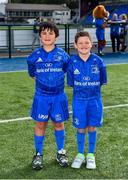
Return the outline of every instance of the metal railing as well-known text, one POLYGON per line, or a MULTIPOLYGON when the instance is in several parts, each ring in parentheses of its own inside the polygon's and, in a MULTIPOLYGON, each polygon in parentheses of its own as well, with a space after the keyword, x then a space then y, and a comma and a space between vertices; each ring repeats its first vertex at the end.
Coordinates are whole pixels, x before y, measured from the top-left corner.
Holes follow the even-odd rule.
MULTIPOLYGON (((19 52, 26 52, 30 53, 32 50, 33 32, 33 25, 20 25, 4 24, 0 24, 0 54, 5 53, 7 54, 9 58, 13 57, 11 56, 19 52)), ((66 52, 70 53, 70 49, 73 48, 75 34, 80 30, 84 30, 88 31, 91 35, 93 42, 96 46, 97 42, 95 31, 95 26, 89 27, 80 27, 78 24, 74 25, 68 24, 66 25, 58 25, 59 30, 59 34, 60 34, 56 42, 57 45, 65 49, 66 52)), ((110 31, 110 27, 107 27, 105 30, 105 34, 107 42, 107 46, 111 46, 110 31)), ((39 46, 40 46, 37 41, 35 44, 35 48, 39 46)))
MULTIPOLYGON (((8 55, 10 59, 13 53, 20 50, 31 50, 32 46, 33 36, 33 26, 31 25, 14 25, 10 24, 6 25, 4 24, 2 25, 1 23, 0 28, 0 53, 3 52, 8 52, 8 55)), ((57 41, 57 45, 61 46, 62 47, 68 52, 69 52, 69 47, 72 42, 70 44, 69 35, 69 31, 70 25, 61 25, 60 27, 59 25, 60 32, 60 36, 58 40, 57 41)), ((74 33, 78 32, 77 31, 77 28, 75 26, 74 33), (76 28, 76 32, 75 30, 76 28)), ((40 46, 39 45, 36 41, 35 46, 36 47, 40 46)))

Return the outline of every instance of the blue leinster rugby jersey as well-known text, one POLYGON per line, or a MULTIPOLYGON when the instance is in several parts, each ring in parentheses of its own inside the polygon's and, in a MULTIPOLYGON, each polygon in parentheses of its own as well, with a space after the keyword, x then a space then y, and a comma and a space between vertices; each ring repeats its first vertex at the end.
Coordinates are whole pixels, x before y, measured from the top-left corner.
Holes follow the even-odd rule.
POLYGON ((107 82, 106 68, 101 58, 95 54, 90 54, 90 55, 86 62, 81 59, 78 55, 71 57, 71 61, 70 65, 68 69, 68 73, 67 80, 69 86, 73 87, 73 91, 74 97, 78 98, 79 99, 85 99, 96 98, 101 96, 101 92, 100 91, 101 85, 106 84, 107 82))
POLYGON ((61 48, 55 47, 52 51, 48 52, 47 52, 42 48, 40 48, 35 51, 29 56, 28 57, 27 61, 28 65, 28 72, 31 77, 35 77, 36 83, 36 94, 43 95, 57 94, 63 92, 64 90, 64 75, 67 70, 68 63, 69 61, 69 57, 67 53, 63 50, 61 48))

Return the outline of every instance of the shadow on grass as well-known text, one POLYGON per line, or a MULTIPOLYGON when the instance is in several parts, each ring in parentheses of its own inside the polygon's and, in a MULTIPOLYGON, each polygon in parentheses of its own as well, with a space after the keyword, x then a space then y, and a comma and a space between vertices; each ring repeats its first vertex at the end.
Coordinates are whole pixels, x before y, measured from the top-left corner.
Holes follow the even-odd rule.
POLYGON ((83 165, 81 169, 72 169, 70 165, 69 166, 69 167, 64 168, 59 166, 57 162, 54 160, 53 160, 48 163, 44 164, 44 166, 42 170, 38 170, 38 171, 32 169, 31 164, 27 164, 26 166, 20 167, 16 167, 12 169, 12 171, 7 172, 7 169, 4 171, 0 173, 0 179, 79 179, 92 178, 97 177, 94 175, 96 171, 94 169, 93 173, 90 171, 85 169, 85 165, 83 165))

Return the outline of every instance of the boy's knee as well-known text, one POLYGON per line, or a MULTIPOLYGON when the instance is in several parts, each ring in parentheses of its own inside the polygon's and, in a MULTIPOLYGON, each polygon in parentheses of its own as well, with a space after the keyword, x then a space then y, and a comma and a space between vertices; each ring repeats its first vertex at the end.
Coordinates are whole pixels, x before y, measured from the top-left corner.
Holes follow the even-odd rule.
POLYGON ((61 123, 54 123, 54 127, 56 130, 60 130, 64 129, 64 123, 63 122, 61 123))
POLYGON ((85 133, 85 130, 87 129, 77 129, 77 132, 81 133, 85 133))
POLYGON ((45 126, 46 128, 47 123, 45 122, 37 122, 35 128, 35 129, 44 130, 45 126))
POLYGON ((96 131, 96 127, 89 126, 88 129, 89 133, 90 132, 96 131))

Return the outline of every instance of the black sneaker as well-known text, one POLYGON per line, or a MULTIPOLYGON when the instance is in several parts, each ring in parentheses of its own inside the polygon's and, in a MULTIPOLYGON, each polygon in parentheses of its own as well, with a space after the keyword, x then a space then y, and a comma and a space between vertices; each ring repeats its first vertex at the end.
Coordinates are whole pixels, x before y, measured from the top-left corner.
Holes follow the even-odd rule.
POLYGON ((66 167, 68 166, 68 158, 65 150, 61 150, 57 152, 56 161, 57 159, 57 162, 61 165, 59 166, 66 167))
POLYGON ((43 160, 42 155, 34 155, 32 162, 32 168, 36 170, 39 170, 43 168, 43 160))

